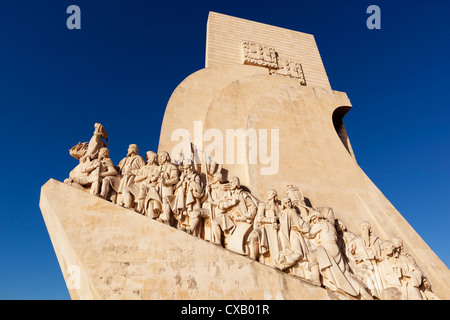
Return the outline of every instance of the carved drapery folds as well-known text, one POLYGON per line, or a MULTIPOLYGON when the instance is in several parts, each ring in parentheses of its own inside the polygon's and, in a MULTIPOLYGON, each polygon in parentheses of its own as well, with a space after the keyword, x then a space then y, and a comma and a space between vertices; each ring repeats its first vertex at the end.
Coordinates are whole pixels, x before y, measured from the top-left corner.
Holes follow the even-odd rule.
POLYGON ((383 240, 373 233, 370 222, 364 221, 360 223, 360 229, 356 233, 347 229, 330 206, 313 207, 296 185, 288 185, 285 190, 267 190, 266 199, 257 199, 248 187, 241 185, 239 177, 232 177, 227 181, 223 180, 221 165, 204 161, 200 166, 195 166, 187 155, 182 162, 176 164, 172 162, 168 153, 163 151, 157 154, 151 151, 146 152, 145 162, 139 155, 137 145, 131 144, 127 154, 116 167, 112 162, 104 139, 106 135, 104 128, 97 124, 93 137, 90 142, 76 145, 69 153, 80 162, 63 182, 112 202, 222 247, 325 288, 360 299, 440 299, 433 293, 430 283, 412 256, 405 252, 402 240, 398 238, 383 240), (97 150, 88 155, 86 150, 97 150))
POLYGON ((286 76, 292 78, 299 79, 301 85, 306 85, 306 82, 302 66, 300 62, 280 57, 275 48, 259 43, 251 41, 242 41, 243 55, 243 64, 265 67, 269 69, 269 74, 272 74, 286 76))

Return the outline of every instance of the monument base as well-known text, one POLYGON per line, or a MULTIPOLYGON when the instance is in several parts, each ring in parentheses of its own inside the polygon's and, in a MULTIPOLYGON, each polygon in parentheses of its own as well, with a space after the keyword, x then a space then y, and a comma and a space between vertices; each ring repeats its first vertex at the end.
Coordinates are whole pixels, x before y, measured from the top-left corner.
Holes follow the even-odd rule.
POLYGON ((232 300, 236 299, 247 300, 279 299, 290 300, 330 300, 349 299, 345 296, 317 286, 193 236, 169 226, 114 204, 55 180, 51 179, 41 188, 40 208, 65 280, 72 299, 149 299, 232 300))

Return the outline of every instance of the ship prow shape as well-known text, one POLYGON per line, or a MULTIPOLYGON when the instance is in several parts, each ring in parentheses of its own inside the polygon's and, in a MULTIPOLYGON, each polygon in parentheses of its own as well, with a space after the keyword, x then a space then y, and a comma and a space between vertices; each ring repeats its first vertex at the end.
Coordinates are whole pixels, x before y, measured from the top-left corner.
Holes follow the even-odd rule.
POLYGON ((358 165, 342 119, 352 106, 346 93, 332 90, 313 36, 289 30, 210 12, 207 30, 206 67, 187 77, 173 92, 166 108, 161 130, 158 152, 147 151, 143 159, 136 144, 130 144, 126 156, 115 166, 109 155, 107 131, 97 122, 90 142, 76 144, 69 152, 79 163, 63 183, 51 179, 43 186, 40 206, 71 296, 75 299, 331 299, 445 299, 449 297, 450 271, 369 178, 358 165))
POLYGON ((310 299, 333 300, 350 298, 315 285, 201 239, 149 218, 53 179, 50 179, 41 189, 40 207, 60 266, 72 299, 165 299, 215 300, 232 299, 274 299, 297 300, 310 299))

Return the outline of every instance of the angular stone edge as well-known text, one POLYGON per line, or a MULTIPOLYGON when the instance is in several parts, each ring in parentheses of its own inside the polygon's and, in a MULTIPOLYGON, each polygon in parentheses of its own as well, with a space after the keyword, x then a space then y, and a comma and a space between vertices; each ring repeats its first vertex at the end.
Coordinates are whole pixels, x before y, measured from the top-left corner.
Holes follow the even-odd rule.
POLYGON ((51 179, 41 187, 41 194, 39 206, 53 246, 59 264, 71 298, 75 300, 91 300, 100 298, 86 273, 82 263, 79 258, 66 234, 65 228, 61 224, 58 218, 58 214, 52 206, 52 199, 48 197, 48 192, 46 193, 46 189, 58 187, 55 184, 56 180, 51 179), (76 286, 67 285, 71 275, 70 273, 69 266, 80 266, 80 283, 76 286))

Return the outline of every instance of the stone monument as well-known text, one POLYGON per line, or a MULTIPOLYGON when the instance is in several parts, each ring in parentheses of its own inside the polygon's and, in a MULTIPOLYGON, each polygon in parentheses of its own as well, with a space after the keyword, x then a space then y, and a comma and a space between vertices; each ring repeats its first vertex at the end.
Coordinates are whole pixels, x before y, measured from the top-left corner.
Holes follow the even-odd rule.
POLYGON ((207 26, 206 67, 187 77, 174 91, 167 105, 157 152, 145 150, 145 160, 136 145, 131 144, 125 157, 116 166, 109 157, 108 134, 102 124, 95 124, 91 141, 75 145, 69 152, 79 163, 63 183, 51 179, 42 187, 40 207, 71 296, 75 299, 304 299, 425 300, 450 298, 450 271, 382 194, 358 166, 342 119, 352 106, 345 92, 332 91, 313 36, 264 24, 210 12, 207 26))

